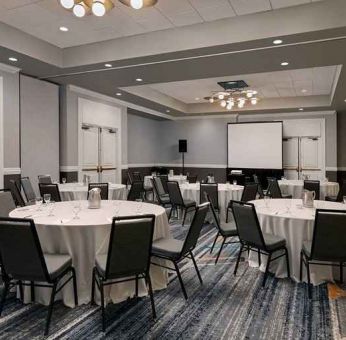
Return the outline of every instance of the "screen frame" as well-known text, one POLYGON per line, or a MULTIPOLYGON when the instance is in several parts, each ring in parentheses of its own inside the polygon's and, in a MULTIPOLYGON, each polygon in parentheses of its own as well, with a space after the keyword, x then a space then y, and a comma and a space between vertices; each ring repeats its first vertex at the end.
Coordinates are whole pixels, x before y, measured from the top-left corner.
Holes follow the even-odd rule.
MULTIPOLYGON (((279 123, 281 124, 282 138, 284 137, 283 134, 283 121, 250 121, 248 122, 231 122, 227 123, 227 169, 251 169, 249 168, 238 168, 230 167, 229 164, 229 130, 228 126, 230 125, 245 124, 262 124, 275 123, 279 123)), ((282 143, 282 151, 281 164, 281 168, 279 169, 274 169, 277 170, 284 170, 283 165, 283 141, 282 143)), ((270 168, 260 168, 263 169, 272 169, 270 168)))

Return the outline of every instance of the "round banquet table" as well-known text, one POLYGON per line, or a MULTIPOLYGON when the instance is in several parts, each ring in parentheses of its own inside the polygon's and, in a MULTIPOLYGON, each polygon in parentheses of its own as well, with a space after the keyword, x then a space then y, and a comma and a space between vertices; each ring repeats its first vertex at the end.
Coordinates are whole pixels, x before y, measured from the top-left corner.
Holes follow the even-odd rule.
MULTIPOLYGON (((82 200, 86 200, 88 193, 88 186, 81 183, 68 183, 64 184, 59 184, 59 189, 62 201, 82 200)), ((114 200, 126 200, 127 194, 126 186, 122 184, 109 183, 109 199, 114 200)))
MULTIPOLYGON (((226 218, 226 211, 228 204, 230 200, 236 200, 240 201, 244 187, 239 185, 224 184, 220 183, 218 185, 218 195, 220 210, 220 217, 223 222, 226 218)), ((184 199, 188 199, 196 201, 198 205, 200 201, 200 183, 186 183, 181 185, 180 186, 181 191, 184 199)))
MULTIPOLYGON (((160 206, 151 204, 126 201, 101 201, 101 209, 88 209, 86 201, 80 201, 81 207, 78 219, 73 219, 74 215, 73 210, 74 202, 61 202, 55 203, 38 211, 37 206, 28 206, 24 208, 17 208, 10 213, 10 217, 23 218, 32 218, 35 222, 43 253, 62 254, 69 254, 72 258, 73 265, 76 270, 79 304, 85 304, 90 302, 92 272, 95 262, 96 254, 107 254, 112 220, 113 216, 123 216, 147 214, 156 214, 153 240, 170 237, 169 225, 165 210, 160 206), (54 216, 48 216, 51 208, 54 216)), ((105 300, 111 300, 115 303, 123 301, 130 297, 134 296, 135 288, 134 280, 109 286, 105 290, 105 300)), ((151 266, 150 273, 154 290, 167 288, 168 276, 167 271, 161 267, 151 266)), ((72 284, 67 284, 58 295, 66 306, 73 307, 74 303, 72 284)), ((49 305, 50 289, 35 287, 36 302, 49 305)), ((140 297, 148 294, 145 284, 140 279, 139 290, 140 297)), ((24 298, 25 302, 30 302, 30 289, 26 289, 24 298)), ((98 290, 96 288, 96 301, 100 303, 98 290)))
MULTIPOLYGON (((301 199, 302 197, 304 182, 303 180, 279 180, 278 183, 283 194, 292 195, 292 197, 297 199, 301 199)), ((324 201, 326 196, 337 196, 339 189, 339 185, 337 182, 333 182, 321 181, 320 184, 320 199, 324 201)))
MULTIPOLYGON (((261 228, 263 232, 270 233, 285 238, 289 256, 291 274, 291 278, 298 282, 299 281, 300 259, 300 254, 304 241, 312 241, 313 231, 315 216, 315 209, 323 209, 346 210, 345 204, 325 201, 314 201, 314 208, 303 208, 301 199, 271 199, 266 207, 264 200, 251 201, 255 206, 261 228)), ((311 275, 311 282, 315 285, 328 281, 334 281, 332 266, 322 266, 310 265, 311 275)), ((270 272, 274 273, 276 277, 282 278, 287 276, 285 256, 272 262, 270 266, 270 272)), ((250 252, 249 263, 252 266, 258 266, 257 256, 257 252, 250 252)), ((267 257, 262 255, 262 262, 260 270, 264 271, 267 257)), ((306 272, 303 268, 303 281, 307 282, 306 272)))
MULTIPOLYGON (((170 181, 175 181, 181 184, 185 183, 187 180, 187 176, 179 175, 175 175, 173 176, 169 176, 168 179, 170 181)), ((151 179, 154 177, 150 175, 151 176, 145 176, 144 179, 144 186, 147 187, 152 187, 152 184, 151 179)))

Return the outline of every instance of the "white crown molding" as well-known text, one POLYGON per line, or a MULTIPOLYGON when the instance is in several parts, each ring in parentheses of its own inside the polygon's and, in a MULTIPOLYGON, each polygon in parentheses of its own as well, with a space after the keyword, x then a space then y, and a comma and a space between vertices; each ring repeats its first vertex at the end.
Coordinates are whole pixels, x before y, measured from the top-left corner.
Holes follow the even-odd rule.
POLYGON ((128 164, 122 164, 121 167, 122 170, 124 170, 128 169, 129 165, 128 167, 128 164))
POLYGON ((0 63, 0 71, 2 71, 7 72, 13 74, 18 73, 22 70, 20 68, 13 66, 2 63, 0 63))
POLYGON ((134 104, 121 100, 105 95, 89 90, 72 85, 68 85, 68 89, 73 92, 85 95, 116 104, 123 107, 130 108, 136 110, 155 116, 161 117, 170 120, 174 118, 170 115, 169 115, 153 110, 134 104))
POLYGON ((4 168, 3 170, 3 174, 6 175, 16 175, 21 174, 21 168, 4 168))
POLYGON ((78 166, 60 166, 60 172, 77 172, 79 170, 78 166))
MULTIPOLYGON (((151 167, 182 167, 182 163, 144 163, 142 164, 128 164, 128 168, 132 168, 151 167)), ((227 168, 227 164, 184 164, 185 168, 189 167, 196 168, 223 168, 227 168)))

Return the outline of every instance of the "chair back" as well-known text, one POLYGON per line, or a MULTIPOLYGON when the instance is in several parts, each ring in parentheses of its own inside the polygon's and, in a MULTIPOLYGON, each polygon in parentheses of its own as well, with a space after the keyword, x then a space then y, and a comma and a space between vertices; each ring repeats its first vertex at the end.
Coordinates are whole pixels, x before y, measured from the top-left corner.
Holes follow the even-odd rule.
POLYGON ((61 202, 61 198, 59 189, 58 184, 49 184, 39 183, 39 186, 40 194, 42 197, 46 194, 50 194, 51 196, 51 201, 57 202, 61 202))
POLYGON ((159 175, 161 176, 156 176, 159 177, 161 180, 161 182, 163 186, 165 193, 166 194, 168 194, 168 188, 167 183, 169 180, 168 175, 159 175))
POLYGON ((19 182, 14 180, 10 180, 9 183, 9 187, 15 202, 16 206, 25 206, 25 202, 22 196, 20 188, 20 184, 19 182))
POLYGON ((38 178, 38 183, 48 184, 52 184, 52 180, 50 175, 39 175, 38 178))
POLYGON ((320 181, 318 180, 304 180, 304 189, 306 190, 315 192, 315 199, 318 200, 320 199, 320 181))
POLYGON ((7 190, 0 190, 0 216, 3 217, 8 217, 10 212, 16 208, 16 205, 12 196, 11 191, 7 190))
POLYGON ((2 260, 2 265, 7 275, 19 280, 34 281, 42 281, 49 282, 49 276, 37 233, 34 222, 33 220, 23 219, 19 219, 0 217, 0 249, 2 260))
POLYGON ((271 197, 275 199, 280 198, 282 198, 282 195, 281 190, 279 186, 278 182, 276 178, 268 178, 268 188, 267 192, 271 197))
POLYGON ((102 200, 108 200, 109 198, 109 184, 107 183, 89 183, 88 188, 88 199, 89 197, 89 191, 94 188, 98 188, 102 191, 100 193, 101 199, 102 200))
POLYGON ((151 251, 153 238, 153 234, 155 222, 155 215, 142 215, 140 216, 116 217, 113 220, 109 243, 108 253, 106 265, 106 279, 112 279, 140 274, 149 272, 151 251))
POLYGON ((168 192, 172 205, 179 206, 184 206, 184 201, 181 192, 178 182, 174 181, 169 181, 167 182, 168 192))
POLYGON ((166 193, 165 191, 160 177, 156 177, 156 176, 152 178, 152 183, 153 187, 156 192, 157 196, 160 196, 158 197, 165 195, 166 193))
POLYGON ((346 196, 346 180, 343 180, 343 181, 337 196, 337 202, 341 202, 343 201, 343 197, 346 196))
POLYGON ((315 260, 335 262, 346 262, 346 238, 345 234, 346 222, 346 210, 333 210, 317 209, 316 213, 310 258, 315 260))
POLYGON ((244 187, 241 199, 242 202, 246 202, 250 201, 255 200, 257 195, 258 189, 258 184, 254 183, 246 183, 244 187))
POLYGON ((221 232, 222 232, 222 230, 218 214, 216 212, 212 203, 210 196, 205 192, 204 194, 205 198, 205 201, 210 203, 210 208, 212 212, 214 220, 216 224, 217 229, 221 232))
POLYGON ((253 176, 254 183, 258 184, 258 193, 261 199, 265 198, 264 197, 264 194, 263 189, 257 175, 255 173, 253 176))
POLYGON ((198 176, 196 175, 188 175, 187 177, 187 181, 190 183, 196 183, 197 181, 198 176))
POLYGON ((216 183, 212 183, 208 184, 204 183, 201 183, 200 186, 200 203, 203 203, 208 201, 205 194, 207 194, 208 195, 210 200, 209 201, 211 205, 212 205, 214 209, 219 210, 218 190, 218 184, 216 183))
POLYGON ((20 179, 21 186, 23 189, 27 202, 31 202, 35 201, 36 197, 36 195, 34 191, 31 183, 29 177, 24 177, 20 179))
POLYGON ((129 191, 127 199, 129 201, 135 201, 141 199, 143 199, 144 186, 142 181, 134 181, 131 185, 130 191, 129 191))
POLYGON ((127 185, 130 184, 128 185, 132 185, 133 181, 133 180, 132 176, 130 172, 128 172, 127 177, 127 185))
POLYGON ((234 218, 236 225, 239 237, 242 243, 264 250, 266 250, 266 247, 263 236, 257 216, 255 209, 255 206, 251 203, 242 202, 236 201, 232 201, 231 204, 232 209, 234 218))
POLYGON ((183 245, 182 250, 181 256, 183 256, 194 249, 196 245, 207 214, 210 206, 209 202, 197 206, 193 219, 183 245))
POLYGON ((133 171, 132 176, 133 181, 143 181, 142 177, 140 172, 134 172, 133 171))

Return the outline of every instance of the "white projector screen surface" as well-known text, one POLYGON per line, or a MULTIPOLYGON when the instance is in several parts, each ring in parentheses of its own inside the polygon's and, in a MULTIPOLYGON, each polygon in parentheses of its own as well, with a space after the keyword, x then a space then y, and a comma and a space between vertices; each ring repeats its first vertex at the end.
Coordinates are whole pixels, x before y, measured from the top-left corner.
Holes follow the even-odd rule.
POLYGON ((244 123, 228 124, 228 167, 244 169, 248 168, 253 169, 282 169, 282 122, 270 122, 268 123, 244 123))

